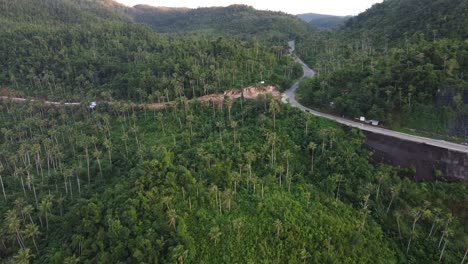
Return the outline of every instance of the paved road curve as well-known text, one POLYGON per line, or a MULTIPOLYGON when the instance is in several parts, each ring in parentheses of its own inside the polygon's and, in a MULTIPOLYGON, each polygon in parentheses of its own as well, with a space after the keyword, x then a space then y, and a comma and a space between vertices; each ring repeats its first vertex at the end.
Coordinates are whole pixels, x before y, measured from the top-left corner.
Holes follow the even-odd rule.
MULTIPOLYGON (((411 135, 390 130, 365 124, 351 120, 319 112, 301 105, 295 98, 295 94, 299 86, 299 82, 297 82, 290 88, 283 93, 282 101, 285 103, 289 102, 292 106, 298 108, 303 111, 305 111, 317 116, 333 120, 344 125, 357 128, 362 130, 393 137, 404 140, 425 144, 456 151, 468 154, 468 146, 449 142, 411 135)), ((311 77, 315 76, 315 72, 308 67, 303 61, 298 58, 295 60, 303 66, 304 73, 304 77, 311 77)), ((293 41, 289 42, 290 50, 294 51, 295 46, 293 41)))

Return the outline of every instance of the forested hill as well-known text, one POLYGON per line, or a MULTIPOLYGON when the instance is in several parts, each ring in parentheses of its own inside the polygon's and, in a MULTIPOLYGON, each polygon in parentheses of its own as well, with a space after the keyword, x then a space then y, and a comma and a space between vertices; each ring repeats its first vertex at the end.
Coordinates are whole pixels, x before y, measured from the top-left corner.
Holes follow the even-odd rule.
POLYGON ((345 28, 349 33, 346 37, 359 36, 363 34, 370 36, 381 43, 403 40, 423 34, 427 38, 451 38, 464 39, 468 37, 468 1, 464 0, 390 0, 375 5, 371 8, 357 16, 347 21, 345 28))
POLYGON ((304 14, 300 14, 296 16, 299 17, 299 18, 317 28, 324 30, 336 29, 344 25, 347 20, 351 18, 351 16, 339 16, 327 15, 312 13, 306 13, 304 14))
POLYGON ((139 5, 129 9, 125 12, 134 19, 134 21, 148 25, 155 30, 159 32, 201 32, 221 33, 239 36, 255 36, 262 39, 271 39, 286 40, 311 33, 315 30, 306 23, 294 16, 279 12, 263 11, 254 9, 253 7, 242 5, 233 5, 226 7, 216 7, 192 9, 168 8, 157 8, 143 5, 139 5))
POLYGON ((30 23, 35 24, 39 23, 56 24, 71 24, 96 23, 106 21, 130 21, 130 18, 125 15, 121 12, 127 8, 111 0, 33 0, 17 0, 13 1, 9 0, 0 0, 0 20, 4 23, 12 22, 19 23, 30 23))
MULTIPOLYGON (((109 0, 86 1, 82 0, 32 0, 2 1, 0 7, 0 22, 6 26, 0 27, 0 88, 9 88, 17 94, 25 96, 39 96, 54 100, 111 99, 142 101, 171 100, 178 96, 193 97, 257 84, 261 81, 280 87, 287 87, 292 80, 301 74, 300 69, 288 55, 285 32, 278 33, 282 39, 267 46, 252 38, 241 39, 232 36, 216 34, 202 30, 188 34, 159 34, 147 26, 134 22, 129 13, 131 9, 109 0)), ((236 24, 241 32, 244 24, 236 24)), ((224 27, 222 20, 217 23, 224 27)), ((228 21, 225 28, 229 28, 228 21)))
POLYGON ((304 103, 318 107, 322 107, 341 115, 364 116, 382 121, 389 127, 409 132, 408 129, 444 135, 457 136, 468 142, 468 84, 465 79, 468 74, 468 13, 468 0, 389 0, 374 6, 365 12, 349 20, 343 29, 330 33, 326 33, 297 43, 297 50, 300 56, 320 73, 320 78, 303 84, 302 97, 304 103))

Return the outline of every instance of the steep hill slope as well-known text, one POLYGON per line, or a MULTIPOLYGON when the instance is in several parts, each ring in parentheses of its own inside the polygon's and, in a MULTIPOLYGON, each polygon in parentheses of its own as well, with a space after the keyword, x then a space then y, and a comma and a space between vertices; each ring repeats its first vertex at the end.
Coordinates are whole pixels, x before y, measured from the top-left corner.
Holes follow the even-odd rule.
POLYGON ((468 44, 466 40, 468 33, 468 1, 452 0, 389 0, 374 6, 365 12, 349 20, 343 28, 337 32, 322 34, 320 38, 313 38, 298 43, 297 48, 300 55, 306 58, 307 62, 320 72, 321 78, 303 84, 302 95, 305 103, 330 109, 340 115, 363 116, 384 121, 386 125, 398 129, 416 129, 417 131, 457 136, 468 140, 468 85, 465 78, 468 74, 468 44))
POLYGON ((128 13, 133 9, 117 4, 113 1, 57 0, 20 0, 14 3, 2 3, 0 11, 0 21, 6 26, 0 28, 0 65, 2 69, 0 73, 0 86, 14 89, 25 96, 40 96, 55 100, 91 98, 108 97, 143 101, 154 100, 164 95, 165 100, 181 96, 192 97, 256 84, 261 81, 274 85, 287 87, 289 80, 300 75, 300 67, 294 67, 294 61, 287 56, 287 48, 282 41, 279 45, 271 44, 267 47, 251 39, 239 40, 229 36, 222 37, 201 30, 193 34, 176 35, 156 33, 147 26, 135 23, 128 13))
POLYGON ((365 12, 347 21, 345 29, 350 32, 347 36, 367 34, 380 43, 387 41, 401 41, 409 37, 413 37, 423 33, 426 38, 452 38, 463 39, 468 37, 468 1, 464 0, 390 0, 375 5, 365 12))

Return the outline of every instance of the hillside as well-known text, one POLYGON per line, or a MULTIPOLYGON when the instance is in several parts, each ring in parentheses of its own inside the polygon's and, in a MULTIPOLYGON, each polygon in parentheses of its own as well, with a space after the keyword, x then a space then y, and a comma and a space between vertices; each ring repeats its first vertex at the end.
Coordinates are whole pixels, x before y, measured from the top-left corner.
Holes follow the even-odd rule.
POLYGON ((444 136, 455 136, 466 140, 468 136, 468 85, 464 77, 468 74, 468 45, 465 40, 468 29, 466 1, 389 0, 375 5, 365 12, 349 20, 343 28, 336 32, 323 34, 319 37, 298 43, 298 53, 321 74, 320 78, 303 83, 302 96, 303 102, 335 112, 340 115, 346 114, 351 117, 364 116, 382 121, 389 127, 406 131, 410 129, 429 134, 434 133, 444 136))
POLYGON ((462 70, 451 58, 463 59, 466 54, 465 43, 445 40, 415 42, 382 54, 363 45, 337 41, 339 32, 326 31, 319 33, 306 23, 295 17, 276 12, 258 11, 246 6, 233 6, 225 8, 176 9, 141 6, 129 8, 108 0, 0 0, 0 178, 0 263, 180 263, 464 263, 467 256, 468 185, 448 181, 441 171, 433 170, 435 182, 414 182, 414 170, 374 163, 372 152, 362 146, 366 137, 362 132, 306 113, 281 102, 277 91, 287 87, 302 75, 302 68, 290 57, 285 40, 295 37, 305 58, 315 57, 321 77, 301 83, 301 89, 310 85, 312 94, 326 103, 338 97, 336 105, 352 104, 352 99, 359 98, 362 103, 350 110, 361 111, 366 102, 386 106, 398 98, 407 110, 429 98, 420 92, 424 86, 449 80, 456 84, 462 70), (416 85, 408 94, 399 86, 382 102, 376 80, 383 80, 388 90, 409 80, 416 85), (81 102, 76 104, 49 104, 44 99, 65 102, 71 100, 81 102), (267 87, 223 91, 260 84, 267 87), (22 97, 12 101, 4 93, 22 97), (441 57, 447 63, 441 71, 441 57))
POLYGON ((234 5, 226 7, 217 7, 190 9, 170 8, 161 8, 139 5, 131 9, 127 10, 127 14, 133 18, 136 22, 148 25, 156 31, 165 33, 170 32, 207 32, 211 33, 232 35, 246 37, 254 37, 271 40, 282 41, 313 33, 313 29, 305 23, 294 16, 279 12, 264 11, 256 10, 250 6, 240 5, 234 5))
POLYGON ((431 39, 449 38, 462 39, 468 38, 468 2, 464 0, 390 0, 377 4, 365 12, 347 21, 345 29, 350 33, 346 36, 366 34, 373 38, 380 43, 387 41, 400 41, 400 43, 406 38, 418 37, 422 33, 426 38, 431 39))
POLYGON ((355 130, 344 129, 328 121, 312 117, 270 98, 261 98, 255 101, 226 100, 220 108, 197 102, 175 104, 165 109, 151 111, 126 104, 101 104, 91 113, 84 107, 53 107, 36 104, 22 104, 0 101, 0 121, 3 125, 0 134, 0 216, 0 261, 20 263, 60 263, 95 262, 100 263, 183 262, 195 263, 252 262, 303 263, 305 259, 314 262, 398 263, 407 262, 433 263, 440 258, 449 263, 459 262, 463 258, 466 215, 466 185, 440 182, 419 184, 397 175, 401 170, 369 163, 370 152, 362 148, 363 135, 355 130))
POLYGON ((109 0, 38 0, 34 1, 28 0, 17 0, 13 1, 5 0, 0 0, 0 20, 5 23, 13 22, 18 23, 36 23, 59 24, 78 24, 97 23, 105 21, 129 21, 129 18, 124 15, 119 11, 125 8, 125 7, 113 1, 109 0))
POLYGON ((15 90, 19 95, 44 97, 54 100, 77 100, 83 98, 101 99, 136 100, 142 102, 154 101, 162 97, 167 100, 182 96, 189 98, 216 92, 257 84, 261 81, 284 88, 295 78, 300 75, 300 69, 287 55, 287 47, 283 42, 272 43, 267 47, 252 39, 239 40, 227 35, 221 36, 201 30, 196 33, 183 35, 169 34, 158 34, 146 26, 136 23, 121 11, 129 9, 110 1, 58 0, 42 0, 39 4, 32 0, 22 0, 12 4, 3 5, 0 10, 1 20, 8 26, 0 28, 0 46, 3 50, 0 55, 0 64, 3 69, 0 73, 0 86, 15 90))
POLYGON ((299 17, 299 18, 315 27, 316 27, 323 30, 327 30, 339 28, 345 24, 345 22, 351 18, 351 16, 339 16, 327 15, 312 13, 306 13, 304 14, 300 14, 296 16, 299 17))

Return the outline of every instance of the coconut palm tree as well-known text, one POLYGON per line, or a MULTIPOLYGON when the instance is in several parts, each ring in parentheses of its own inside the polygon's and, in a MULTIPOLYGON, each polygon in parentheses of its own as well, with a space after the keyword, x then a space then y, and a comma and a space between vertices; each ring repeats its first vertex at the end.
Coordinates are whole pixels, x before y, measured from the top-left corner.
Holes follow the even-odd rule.
POLYGON ((21 249, 25 249, 24 242, 20 230, 21 224, 20 226, 20 221, 17 216, 16 212, 13 210, 8 210, 6 214, 5 215, 5 221, 7 229, 7 232, 10 234, 15 235, 17 242, 21 249))
POLYGON ((96 149, 93 153, 93 156, 96 160, 98 164, 100 175, 102 180, 103 176, 103 175, 101 163, 100 159, 102 155, 102 152, 96 149))
POLYGON ((169 218, 168 223, 175 231, 176 228, 176 221, 177 217, 176 213, 174 209, 170 209, 167 214, 168 218, 169 218))
POLYGON ((2 190, 5 202, 7 201, 7 198, 6 194, 3 180, 2 175, 3 170, 4 172, 4 168, 2 164, 0 164, 0 183, 2 190))
POLYGON ((280 233, 282 229, 282 222, 278 219, 276 219, 274 223, 274 224, 276 231, 276 236, 279 237, 280 235, 280 233))
POLYGON ((292 153, 288 150, 287 150, 283 152, 283 157, 286 161, 286 177, 289 178, 289 160, 292 156, 292 153))
POLYGON ((17 264, 29 264, 32 258, 34 258, 34 254, 31 254, 30 249, 26 248, 24 249, 20 249, 17 254, 13 258, 14 263, 17 264))
POLYGON ((276 115, 280 110, 280 109, 279 105, 277 101, 273 99, 272 101, 271 99, 269 111, 271 114, 272 112, 273 118, 274 129, 276 129, 276 115))
POLYGON ((255 162, 256 158, 256 156, 255 152, 251 151, 250 151, 246 153, 245 152, 244 156, 247 161, 249 170, 249 178, 252 179, 252 163, 255 162))
POLYGON ((78 256, 77 258, 74 254, 73 256, 68 256, 70 257, 65 258, 63 263, 66 264, 76 264, 80 263, 80 260, 78 256))
POLYGON ((210 230, 209 235, 210 240, 214 241, 214 242, 216 246, 218 242, 220 237, 222 236, 222 233, 219 227, 217 225, 216 227, 212 227, 210 230))
POLYGON ((112 153, 113 145, 111 140, 107 138, 105 139, 104 140, 103 144, 108 153, 109 161, 111 168, 112 170, 112 153))
POLYGON ((23 232, 25 238, 30 239, 28 238, 32 239, 33 244, 36 250, 37 254, 40 254, 35 238, 41 234, 37 225, 33 223, 30 223, 25 226, 25 230, 23 232))
POLYGON ((44 198, 39 205, 39 211, 41 215, 44 215, 46 222, 46 228, 48 231, 49 227, 48 218, 48 213, 50 210, 52 206, 52 202, 51 202, 50 198, 46 197, 48 198, 44 198))
POLYGON ((193 133, 192 124, 194 120, 194 116, 193 115, 190 115, 186 116, 187 123, 189 124, 190 130, 190 135, 192 138, 193 133))
POLYGON ((314 142, 310 142, 308 145, 308 148, 311 154, 311 172, 313 175, 314 165, 314 156, 315 150, 317 147, 317 146, 314 142))
POLYGON ((391 199, 387 208, 386 213, 388 214, 389 211, 394 200, 398 195, 400 191, 400 188, 402 188, 398 185, 394 186, 393 185, 390 189, 391 199))

